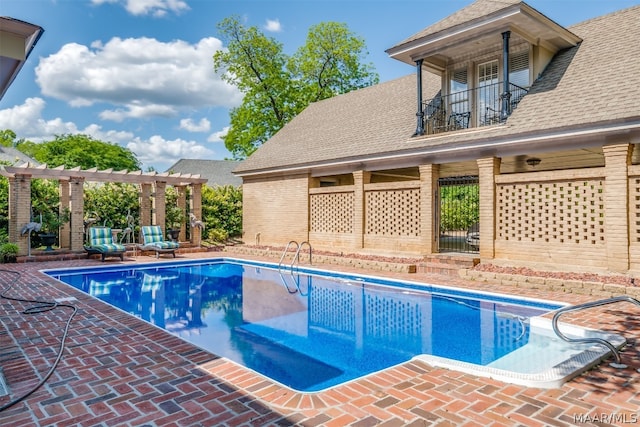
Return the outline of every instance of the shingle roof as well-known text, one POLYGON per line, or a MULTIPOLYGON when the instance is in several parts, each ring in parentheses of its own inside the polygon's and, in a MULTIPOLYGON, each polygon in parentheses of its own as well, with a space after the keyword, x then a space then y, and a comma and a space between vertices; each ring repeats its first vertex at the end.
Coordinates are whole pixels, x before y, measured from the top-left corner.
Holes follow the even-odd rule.
MULTIPOLYGON (((640 42, 640 5, 590 20, 569 29, 584 40, 579 46, 563 51, 556 56, 520 103, 505 125, 485 128, 474 132, 456 132, 425 137, 411 138, 416 126, 416 76, 411 75, 312 104, 262 146, 235 170, 240 174, 255 173, 307 166, 324 166, 341 162, 367 160, 379 156, 414 154, 424 159, 437 152, 439 162, 452 161, 461 154, 460 148, 561 130, 600 127, 618 122, 637 123, 640 127, 640 42)), ((425 73, 425 101, 435 95, 440 87, 440 79, 425 73)))
POLYGON ((183 159, 182 159, 167 169, 167 172, 198 174, 203 178, 208 179, 207 183, 208 187, 229 185, 238 186, 242 184, 242 179, 232 174, 232 172, 240 163, 236 161, 220 160, 183 159))
POLYGON ((421 38, 425 37, 456 26, 461 25, 473 20, 481 18, 512 5, 521 3, 521 0, 479 0, 463 8, 415 34, 397 44, 397 47, 421 38))
POLYGON ((23 163, 28 162, 34 165, 39 165, 39 163, 30 157, 26 155, 17 149, 12 147, 0 146, 0 161, 15 165, 23 163))

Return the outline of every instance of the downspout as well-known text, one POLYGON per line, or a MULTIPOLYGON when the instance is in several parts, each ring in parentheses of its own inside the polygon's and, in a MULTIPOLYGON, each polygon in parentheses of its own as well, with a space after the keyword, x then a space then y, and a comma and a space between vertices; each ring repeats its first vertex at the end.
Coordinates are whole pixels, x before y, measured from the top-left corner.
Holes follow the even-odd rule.
POLYGON ((502 33, 503 43, 503 91, 501 95, 502 104, 501 113, 501 122, 505 121, 511 113, 510 108, 510 97, 511 99, 509 76, 509 47, 510 31, 506 31, 502 33))
POLYGON ((416 130, 413 136, 419 136, 424 134, 424 116, 422 94, 423 93, 422 86, 422 69, 423 59, 416 60, 417 82, 417 107, 418 107, 416 115, 417 117, 417 125, 416 130))

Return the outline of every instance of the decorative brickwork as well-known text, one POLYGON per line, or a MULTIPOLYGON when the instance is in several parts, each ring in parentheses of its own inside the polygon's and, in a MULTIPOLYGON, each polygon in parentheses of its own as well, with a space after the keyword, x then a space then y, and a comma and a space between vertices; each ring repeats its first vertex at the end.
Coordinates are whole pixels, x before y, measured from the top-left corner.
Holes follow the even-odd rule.
POLYGON ((587 179, 546 182, 512 183, 497 185, 497 203, 496 216, 497 240, 509 240, 531 242, 560 243, 585 243, 593 245, 605 242, 604 215, 604 179, 587 179))
POLYGON ((335 233, 353 233, 354 204, 354 192, 337 192, 333 193, 310 194, 310 231, 314 232, 335 233))
POLYGON ((398 189, 374 191, 367 191, 365 195, 366 222, 365 231, 366 234, 391 236, 420 236, 420 188, 413 188, 411 189, 398 189))
POLYGON ((640 176, 634 176, 629 178, 630 208, 630 216, 631 220, 629 234, 630 232, 630 239, 631 243, 640 243, 640 176))

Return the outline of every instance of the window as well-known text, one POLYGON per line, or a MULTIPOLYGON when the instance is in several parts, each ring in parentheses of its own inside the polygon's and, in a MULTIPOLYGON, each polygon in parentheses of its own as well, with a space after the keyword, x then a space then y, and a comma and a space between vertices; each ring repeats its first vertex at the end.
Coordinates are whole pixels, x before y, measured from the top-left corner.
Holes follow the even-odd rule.
POLYGON ((529 88, 529 51, 523 51, 515 54, 511 54, 509 60, 509 82, 523 88, 529 88))
POLYGON ((477 111, 479 123, 484 124, 490 124, 499 120, 500 110, 500 88, 498 76, 498 60, 494 60, 489 62, 483 63, 478 65, 478 111, 477 111))
POLYGON ((467 70, 465 69, 456 70, 452 72, 449 86, 450 104, 450 109, 451 113, 464 113, 470 111, 469 100, 469 87, 467 77, 467 70))

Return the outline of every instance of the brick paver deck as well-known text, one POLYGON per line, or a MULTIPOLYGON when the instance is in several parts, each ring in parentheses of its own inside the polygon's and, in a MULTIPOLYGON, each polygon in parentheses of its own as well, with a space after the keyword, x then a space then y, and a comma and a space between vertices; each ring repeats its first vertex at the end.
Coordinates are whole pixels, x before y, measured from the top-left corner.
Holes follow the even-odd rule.
MULTIPOLYGON (((631 425, 640 423, 640 347, 640 309, 628 303, 602 307, 566 317, 575 323, 616 332, 626 337, 630 344, 621 356, 628 369, 617 370, 604 363, 557 389, 541 389, 519 386, 430 366, 422 362, 412 361, 350 383, 317 393, 298 393, 282 387, 248 370, 187 343, 176 337, 39 273, 39 269, 96 265, 92 259, 72 261, 2 265, 0 269, 8 269, 22 273, 17 281, 10 273, 0 271, 0 288, 7 296, 48 301, 63 299, 77 308, 60 364, 43 386, 22 401, 0 413, 0 425, 31 426, 118 426, 122 425, 195 426, 388 426, 505 426, 631 425)), ((60 346, 62 332, 71 312, 66 306, 35 314, 24 314, 23 310, 34 304, 0 299, 0 363, 11 393, 0 399, 0 406, 32 389, 51 367, 60 346)), ((374 272, 383 275, 431 283, 440 283, 575 303, 587 301, 591 296, 553 292, 419 274, 374 272)), ((125 258, 125 263, 157 261, 150 257, 125 258)), ((346 269, 324 265, 328 269, 346 269)))

